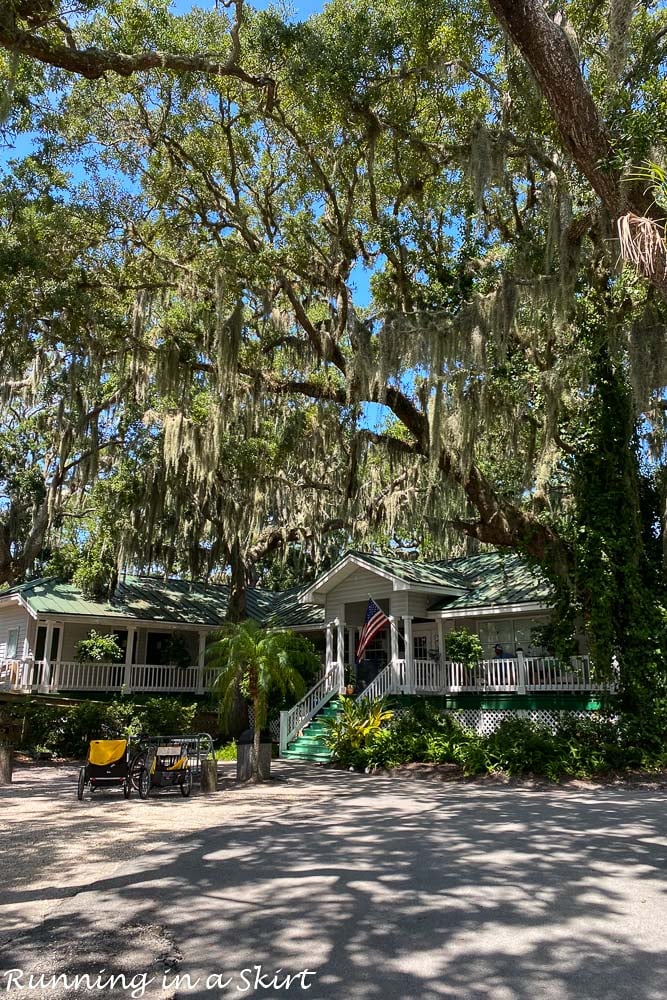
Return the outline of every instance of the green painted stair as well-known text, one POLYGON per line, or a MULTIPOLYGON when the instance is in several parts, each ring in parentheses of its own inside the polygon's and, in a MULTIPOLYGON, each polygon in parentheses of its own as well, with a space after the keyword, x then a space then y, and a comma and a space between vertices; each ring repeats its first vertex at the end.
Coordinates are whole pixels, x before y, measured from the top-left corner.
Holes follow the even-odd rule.
POLYGON ((340 700, 336 695, 320 710, 303 730, 302 734, 290 742, 287 748, 282 754, 283 759, 326 763, 332 760, 332 752, 327 746, 324 739, 326 732, 326 720, 337 717, 340 711, 340 700))

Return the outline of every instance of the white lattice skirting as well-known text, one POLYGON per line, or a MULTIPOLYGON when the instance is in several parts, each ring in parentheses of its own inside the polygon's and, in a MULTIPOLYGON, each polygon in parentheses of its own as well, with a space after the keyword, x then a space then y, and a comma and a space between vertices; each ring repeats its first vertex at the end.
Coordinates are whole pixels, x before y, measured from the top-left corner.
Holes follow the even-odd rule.
POLYGON ((448 713, 455 716, 461 725, 482 735, 487 735, 493 732, 507 719, 516 718, 526 719, 535 724, 547 727, 553 732, 564 718, 583 718, 590 717, 590 713, 583 711, 576 711, 537 709, 488 710, 484 709, 462 709, 448 713))
MULTIPOLYGON (((275 741, 279 741, 280 731, 280 719, 275 719, 269 722, 268 727, 272 737, 275 741)), ((252 706, 248 706, 248 711, 249 725, 250 729, 254 730, 254 712, 252 706)))

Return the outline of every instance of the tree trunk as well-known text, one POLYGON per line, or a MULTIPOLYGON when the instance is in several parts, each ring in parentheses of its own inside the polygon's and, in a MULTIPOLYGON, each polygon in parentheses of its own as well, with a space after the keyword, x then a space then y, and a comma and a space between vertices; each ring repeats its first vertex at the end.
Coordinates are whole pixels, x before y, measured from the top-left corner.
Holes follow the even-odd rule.
POLYGON ((231 575, 229 604, 227 618, 234 623, 238 623, 246 618, 246 580, 245 561, 242 557, 240 543, 237 537, 231 547, 230 556, 231 575))
POLYGON ((201 777, 201 791, 205 794, 210 794, 216 792, 218 787, 217 778, 217 762, 215 759, 209 760, 202 760, 201 777))
POLYGON ((0 785, 9 784, 12 782, 13 755, 13 748, 9 746, 0 745, 0 785))
MULTIPOLYGON (((564 147, 590 183, 614 221, 631 211, 638 216, 647 216, 662 225, 662 220, 651 195, 641 183, 625 186, 621 184, 621 175, 614 163, 614 152, 608 131, 579 66, 579 59, 567 34, 550 16, 542 0, 489 0, 491 9, 529 66, 558 126, 564 147)), ((667 256, 663 242, 658 241, 654 249, 655 259, 639 270, 667 299, 667 256)))
POLYGON ((254 721, 253 747, 252 764, 252 778, 253 782, 258 782, 261 780, 259 764, 261 739, 261 731, 259 723, 259 699, 256 695, 253 699, 254 721))

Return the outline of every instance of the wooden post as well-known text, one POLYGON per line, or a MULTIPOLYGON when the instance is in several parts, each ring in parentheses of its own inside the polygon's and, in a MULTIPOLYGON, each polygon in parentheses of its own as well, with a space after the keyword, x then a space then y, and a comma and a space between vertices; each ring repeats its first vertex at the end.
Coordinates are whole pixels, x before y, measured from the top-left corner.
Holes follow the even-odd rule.
POLYGON ((12 782, 13 757, 13 749, 10 745, 0 744, 0 785, 9 784, 12 782))
POLYGON ((517 694, 526 694, 526 668, 524 654, 522 649, 518 648, 516 651, 517 661, 517 694))
POLYGON ((414 662, 413 639, 412 626, 413 616, 409 615, 404 615, 404 633, 405 655, 405 693, 413 694, 415 690, 414 679, 414 662))
POLYGON ((397 623, 394 616, 389 616, 390 640, 390 645, 392 669, 392 685, 395 691, 400 691, 400 673, 398 663, 399 658, 398 647, 398 638, 397 623))
POLYGON ((337 660, 339 680, 339 692, 344 694, 345 690, 344 648, 345 623, 339 619, 336 619, 337 631, 337 660))
POLYGON ((447 683, 446 658, 446 648, 444 622, 443 618, 437 618, 437 625, 439 657, 440 670, 439 674, 440 678, 440 689, 443 693, 446 691, 447 683))
POLYGON ((136 632, 136 628, 128 625, 127 636, 126 653, 125 658, 123 687, 126 694, 131 691, 131 679, 134 643, 134 639, 136 632))
POLYGON ((325 673, 329 671, 333 664, 333 630, 334 622, 328 622, 326 626, 326 638, 325 669, 325 673))
POLYGON ((207 632, 200 632, 199 635, 198 661, 197 668, 197 673, 196 694, 204 694, 204 675, 207 632))
POLYGON ((44 671, 42 679, 42 689, 48 691, 51 687, 51 647, 53 636, 53 621, 47 621, 44 649, 44 671))
POLYGON ((217 776, 217 760, 213 759, 204 759, 201 764, 201 780, 200 785, 202 794, 210 794, 216 792, 218 787, 217 776))
POLYGON ((280 710, 280 725, 279 748, 279 754, 282 758, 284 752, 287 748, 288 744, 287 740, 288 732, 288 722, 289 710, 280 710))

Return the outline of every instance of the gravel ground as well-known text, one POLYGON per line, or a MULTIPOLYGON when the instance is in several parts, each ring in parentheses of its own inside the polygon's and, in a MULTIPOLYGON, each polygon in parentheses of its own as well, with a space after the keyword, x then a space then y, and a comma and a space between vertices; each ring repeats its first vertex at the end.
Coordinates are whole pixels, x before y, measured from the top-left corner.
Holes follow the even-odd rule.
POLYGON ((303 996, 316 1000, 444 998, 499 1000, 664 1000, 667 977, 667 831, 663 785, 614 787, 472 784, 398 776, 368 776, 281 762, 268 786, 236 786, 226 765, 220 791, 214 796, 157 794, 146 803, 109 792, 79 804, 75 797, 75 767, 18 767, 13 785, 0 788, 2 879, 0 891, 0 993, 26 997, 146 996, 158 999, 303 996), (73 985, 74 975, 91 974, 93 989, 73 985), (52 975, 68 975, 67 985, 48 985, 52 975), (30 989, 28 974, 48 977, 30 989), (21 969, 24 979, 7 977, 8 969, 21 969), (191 976, 175 986, 175 974, 191 976))

